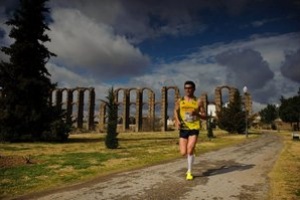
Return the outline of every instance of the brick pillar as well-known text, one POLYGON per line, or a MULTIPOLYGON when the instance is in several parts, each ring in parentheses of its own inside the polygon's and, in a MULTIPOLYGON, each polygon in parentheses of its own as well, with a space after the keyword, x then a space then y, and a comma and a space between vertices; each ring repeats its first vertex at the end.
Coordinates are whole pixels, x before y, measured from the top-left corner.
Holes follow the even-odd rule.
POLYGON ((176 87, 174 88, 175 92, 175 105, 176 103, 176 102, 179 98, 180 100, 180 92, 178 88, 179 87, 176 87))
MULTIPOLYGON (((207 93, 203 93, 200 97, 201 102, 202 100, 203 106, 207 117, 208 115, 209 117, 208 108, 208 100, 207 93)), ((207 125, 208 121, 207 119, 205 124, 204 126, 201 122, 203 121, 200 121, 200 125, 201 129, 203 129, 207 130, 208 124, 207 125)))
POLYGON ((155 131, 155 123, 154 125, 155 121, 155 95, 153 91, 150 92, 149 90, 149 115, 150 129, 151 131, 155 131))
POLYGON ((141 90, 139 89, 137 89, 136 92, 136 110, 135 123, 136 121, 135 126, 135 132, 137 132, 141 131, 142 127, 142 117, 143 101, 142 103, 143 99, 143 95, 141 90))
POLYGON ((208 109, 208 98, 207 93, 203 93, 200 97, 201 102, 202 101, 206 115, 208 115, 207 111, 208 109))
MULTIPOLYGON (((124 107, 123 103, 119 102, 119 93, 121 89, 120 88, 115 90, 114 89, 114 94, 115 102, 117 103, 118 109, 118 115, 117 113, 118 117, 118 121, 119 120, 119 116, 120 118, 119 113, 120 105, 123 105, 124 107)), ((122 129, 125 129, 124 128, 124 120, 125 120, 123 116, 122 117, 122 129)), ((120 128, 116 128, 119 130, 117 131, 124 131, 122 130, 120 130, 120 128)), ((119 125, 119 122, 118 123, 119 125)))
POLYGON ((103 101, 100 105, 99 114, 99 132, 104 132, 105 128, 105 124, 106 112, 106 105, 103 101))
POLYGON ((245 101, 246 105, 244 106, 246 106, 247 114, 250 115, 252 114, 252 99, 251 95, 247 92, 245 95, 245 101))
POLYGON ((229 101, 231 104, 234 100, 235 93, 237 92, 237 89, 232 87, 230 87, 229 92, 229 101))
POLYGON ((68 89, 67 91, 66 108, 66 122, 71 125, 72 125, 72 121, 73 105, 73 89, 68 89))
POLYGON ((215 90, 215 101, 216 109, 216 113, 220 112, 222 107, 222 101, 221 88, 219 87, 218 86, 215 90))
POLYGON ((89 97, 88 114, 88 130, 94 130, 95 126, 94 125, 94 117, 95 101, 95 93, 94 88, 90 88, 89 91, 89 97))
POLYGON ((83 128, 83 120, 84 114, 83 116, 84 100, 84 90, 82 89, 78 89, 78 93, 77 104, 78 108, 77 113, 77 128, 83 128))
POLYGON ((163 87, 161 93, 162 91, 161 108, 161 122, 162 126, 161 127, 161 131, 165 132, 166 130, 167 132, 167 100, 168 102, 167 95, 167 88, 165 87, 163 87))
POLYGON ((124 92, 123 99, 123 131, 127 131, 125 130, 129 129, 129 110, 130 104, 129 99, 130 101, 129 96, 129 91, 126 89, 124 89, 123 92, 124 92))

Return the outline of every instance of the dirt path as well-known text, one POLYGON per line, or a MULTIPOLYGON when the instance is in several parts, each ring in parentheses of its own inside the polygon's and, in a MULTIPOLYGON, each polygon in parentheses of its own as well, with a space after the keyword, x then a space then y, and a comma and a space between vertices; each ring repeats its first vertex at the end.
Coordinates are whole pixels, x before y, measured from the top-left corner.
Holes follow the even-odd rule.
POLYGON ((60 200, 70 200, 111 199, 146 200, 150 199, 157 200, 175 199, 224 200, 238 199, 247 200, 261 200, 267 198, 268 186, 268 179, 267 174, 271 169, 282 147, 282 143, 279 137, 274 134, 265 134, 261 138, 253 140, 237 146, 231 147, 208 153, 196 157, 193 169, 195 177, 193 181, 185 181, 186 163, 186 159, 181 159, 165 164, 158 165, 138 170, 122 173, 96 180, 92 182, 50 193, 27 197, 21 199, 60 200))

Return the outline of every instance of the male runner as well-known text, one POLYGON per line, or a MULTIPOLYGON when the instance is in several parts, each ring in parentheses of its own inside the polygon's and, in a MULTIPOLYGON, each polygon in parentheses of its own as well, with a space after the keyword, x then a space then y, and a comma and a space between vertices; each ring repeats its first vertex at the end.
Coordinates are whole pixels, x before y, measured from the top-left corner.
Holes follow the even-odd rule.
POLYGON ((194 95, 195 89, 196 89, 194 81, 186 81, 184 85, 185 96, 179 99, 176 103, 174 111, 175 122, 176 126, 179 130, 179 146, 181 155, 187 156, 188 169, 186 175, 186 180, 193 180, 192 169, 194 158, 194 151, 197 140, 199 134, 200 124, 200 118, 205 119, 206 115, 203 105, 200 99, 197 99, 194 95))

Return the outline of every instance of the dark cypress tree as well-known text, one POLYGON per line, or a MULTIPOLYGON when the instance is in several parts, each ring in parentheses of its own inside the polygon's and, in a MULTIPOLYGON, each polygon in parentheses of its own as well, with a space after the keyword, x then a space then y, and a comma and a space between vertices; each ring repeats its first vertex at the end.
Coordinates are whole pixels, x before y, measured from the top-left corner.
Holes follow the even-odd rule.
POLYGON ((219 128, 225 130, 230 133, 243 133, 245 132, 246 124, 245 119, 246 113, 247 112, 243 111, 243 107, 242 99, 238 90, 234 93, 234 97, 233 101, 229 103, 228 107, 223 107, 219 113, 217 113, 218 117, 218 122, 219 128))
POLYGON ((105 140, 105 144, 107 148, 111 149, 115 149, 119 146, 118 141, 117 134, 118 136, 117 129, 118 111, 118 106, 115 100, 114 89, 112 88, 108 90, 108 92, 107 101, 104 101, 102 102, 106 103, 108 115, 107 130, 107 134, 105 140))
POLYGON ((50 79, 50 75, 45 66, 50 57, 55 55, 46 48, 43 43, 50 42, 50 38, 44 32, 49 29, 46 22, 46 18, 49 10, 45 5, 48 0, 20 0, 20 6, 15 12, 12 18, 5 23, 12 27, 9 36, 14 39, 14 43, 7 47, 2 47, 1 50, 10 57, 10 62, 5 62, 1 61, 0 66, 0 87, 2 90, 0 98, 0 140, 9 141, 60 140, 65 140, 68 136, 68 127, 64 125, 62 118, 62 111, 52 107, 49 102, 50 92, 54 89, 56 85, 51 83, 50 79))

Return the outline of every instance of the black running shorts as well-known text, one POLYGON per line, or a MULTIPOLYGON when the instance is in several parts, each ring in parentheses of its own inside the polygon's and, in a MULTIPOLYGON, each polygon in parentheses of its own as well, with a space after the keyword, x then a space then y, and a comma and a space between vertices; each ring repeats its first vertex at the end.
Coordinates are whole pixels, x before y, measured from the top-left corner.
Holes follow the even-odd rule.
POLYGON ((198 136, 199 134, 199 130, 191 129, 193 130, 180 130, 179 134, 180 138, 183 138, 188 139, 188 137, 194 135, 198 136))

